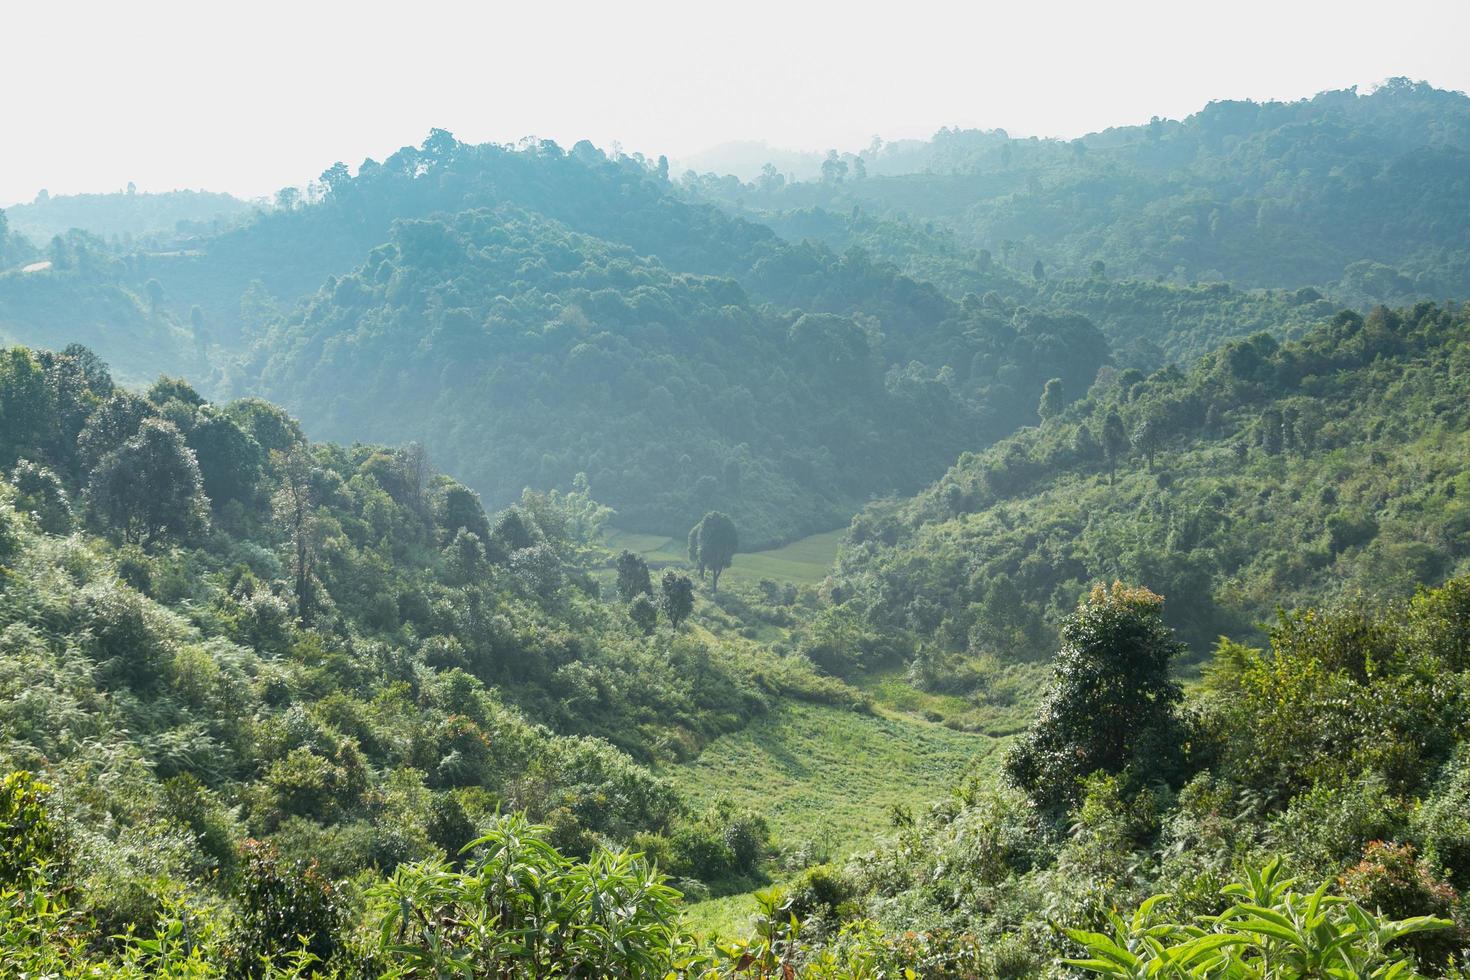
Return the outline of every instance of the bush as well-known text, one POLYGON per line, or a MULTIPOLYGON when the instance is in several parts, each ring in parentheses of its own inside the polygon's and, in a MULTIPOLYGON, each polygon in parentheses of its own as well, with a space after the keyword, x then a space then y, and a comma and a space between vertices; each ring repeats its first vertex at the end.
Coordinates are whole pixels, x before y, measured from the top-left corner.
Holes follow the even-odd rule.
POLYGON ((303 948, 323 963, 330 963, 343 948, 345 916, 334 887, 319 874, 314 862, 283 863, 273 845, 250 839, 242 848, 243 867, 237 894, 241 911, 231 940, 232 974, 244 977, 264 976, 263 960, 279 960, 303 948))
POLYGON ((53 821, 46 802, 51 789, 27 771, 17 771, 0 778, 0 888, 31 888, 46 880, 57 881, 66 875, 68 850, 60 827, 53 821))

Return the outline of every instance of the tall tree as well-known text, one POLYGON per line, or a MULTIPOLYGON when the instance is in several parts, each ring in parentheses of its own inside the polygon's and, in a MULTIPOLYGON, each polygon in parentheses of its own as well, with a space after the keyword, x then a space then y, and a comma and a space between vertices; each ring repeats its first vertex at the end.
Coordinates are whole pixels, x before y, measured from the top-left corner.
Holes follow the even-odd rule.
POLYGON ((1263 450, 1269 455, 1277 455, 1281 453, 1284 447, 1284 420, 1281 412, 1273 408, 1266 411, 1262 414, 1260 422, 1260 440, 1263 450))
POLYGON ((207 523, 208 502, 196 458, 173 423, 158 419, 147 419, 140 424, 137 434, 102 458, 92 475, 87 495, 94 518, 128 542, 149 545, 168 540, 184 540, 203 530, 207 523))
POLYGON ((1102 434, 1102 446, 1109 470, 1109 484, 1113 485, 1117 464, 1126 453, 1130 445, 1130 441, 1122 419, 1115 407, 1110 409, 1103 423, 1102 434))
POLYGON ((631 621, 646 635, 653 634, 657 623, 658 609, 649 593, 638 593, 628 605, 628 614, 631 621))
POLYGON ((0 350, 0 466, 10 466, 21 456, 34 453, 51 442, 49 436, 55 420, 55 400, 42 365, 32 352, 23 347, 14 347, 7 350, 0 350))
POLYGON ((1132 447, 1145 456, 1147 469, 1151 472, 1153 468, 1154 457, 1160 440, 1160 430, 1159 423, 1151 416, 1146 415, 1136 426, 1131 438, 1132 447))
POLYGON ((279 487, 273 499, 273 508, 276 516, 286 530, 290 547, 290 563, 293 576, 298 620, 304 625, 309 624, 314 612, 315 565, 319 531, 316 494, 317 467, 306 445, 302 442, 285 451, 271 452, 271 461, 279 476, 279 487))
POLYGON ((696 524, 688 533, 686 550, 688 559, 695 568, 701 580, 705 577, 706 569, 700 555, 700 549, 699 536, 701 528, 701 524, 696 524))
POLYGON ((217 508, 230 500, 245 501, 253 495, 267 457, 258 445, 231 417, 207 407, 199 411, 195 425, 188 434, 187 443, 195 453, 202 476, 205 493, 217 508))
POLYGON ((1185 648, 1162 621, 1163 598, 1147 590, 1115 583, 1111 586, 1098 585, 1061 626, 1062 646, 1054 662, 1052 679, 1035 720, 1005 761, 1006 777, 1041 807, 1054 812, 1070 807, 1078 798, 1084 778, 1096 772, 1117 774, 1136 761, 1144 761, 1152 773, 1170 773, 1169 759, 1177 758, 1182 739, 1177 707, 1184 693, 1170 672, 1173 659, 1185 648))
POLYGON ((630 602, 639 594, 651 594, 653 590, 648 565, 642 557, 626 549, 618 555, 616 560, 617 580, 619 592, 624 602, 630 602))
POLYGON ((661 580, 659 601, 661 609, 675 631, 693 610, 694 598, 694 588, 689 576, 670 570, 665 572, 661 580))
POLYGON ((1060 378, 1052 378, 1046 382, 1038 408, 1038 415, 1042 421, 1046 422, 1060 415, 1065 407, 1065 400, 1062 382, 1060 378))
POLYGON ((707 569, 711 574, 712 591, 717 593, 719 577, 731 564, 738 548, 738 532, 733 522, 725 513, 715 511, 707 513, 691 532, 691 545, 697 553, 697 566, 703 571, 707 569))

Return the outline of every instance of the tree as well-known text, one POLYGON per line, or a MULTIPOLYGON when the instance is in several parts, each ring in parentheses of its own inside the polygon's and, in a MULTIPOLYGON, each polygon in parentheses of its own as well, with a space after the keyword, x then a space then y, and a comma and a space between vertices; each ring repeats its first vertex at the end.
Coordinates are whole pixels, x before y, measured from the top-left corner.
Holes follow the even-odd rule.
POLYGON ((316 513, 316 487, 317 467, 306 445, 302 442, 285 451, 271 451, 271 461, 280 478, 280 485, 273 499, 273 508, 276 516, 287 532, 291 555, 290 564, 293 576, 298 620, 304 625, 309 624, 314 610, 314 569, 319 532, 319 523, 316 513))
POLYGON ((1113 485, 1117 463, 1128 450, 1130 443, 1123 421, 1116 408, 1111 408, 1104 420, 1102 431, 1102 446, 1109 470, 1109 484, 1113 485))
POLYGON ((697 524, 688 532, 686 551, 688 559, 695 568, 701 580, 705 577, 706 569, 700 556, 699 537, 701 525, 697 524))
POLYGON ((187 443, 196 455, 203 482, 204 491, 217 508, 230 500, 244 501, 252 496, 259 481, 266 458, 259 445, 229 417, 213 410, 200 409, 197 422, 188 434, 187 443))
POLYGON ((162 305, 165 298, 164 288, 157 279, 149 279, 145 285, 145 290, 148 298, 150 310, 156 313, 162 305))
POLYGON ((474 534, 482 544, 492 536, 488 520, 477 494, 461 484, 454 482, 445 487, 440 495, 438 503, 438 522, 445 539, 453 539, 459 530, 464 529, 474 534))
POLYGON ((1262 414, 1260 422, 1260 440, 1263 450, 1269 455, 1277 455, 1281 453, 1284 447, 1284 421, 1281 412, 1274 409, 1270 409, 1262 414))
POLYGON ((660 591, 660 608, 675 631, 693 610, 694 600, 694 586, 688 576, 669 569, 662 577, 660 591))
POLYGON ((185 540, 207 527, 208 502, 196 458, 175 426, 161 419, 146 419, 140 426, 136 435, 102 458, 93 473, 87 493, 92 514, 103 526, 120 534, 125 541, 147 546, 166 540, 185 540))
POLYGON ((644 592, 636 595, 628 605, 628 613, 631 620, 645 635, 653 634, 657 623, 658 609, 649 593, 644 592))
POLYGON ((510 569, 515 579, 536 595, 544 599, 550 599, 562 583, 563 575, 561 562, 554 548, 544 543, 517 550, 510 555, 510 569))
POLYGON ((448 580, 454 584, 462 586, 471 585, 484 576, 487 566, 486 551, 482 541, 476 533, 462 526, 442 552, 448 580))
POLYGON ((1147 469, 1151 472, 1153 468, 1154 456, 1158 448, 1159 440, 1159 424, 1153 417, 1146 415, 1136 426, 1131 438, 1131 444, 1139 452, 1144 454, 1146 461, 1147 469))
POLYGON ((757 179, 757 184, 761 191, 768 193, 772 193, 782 188, 786 184, 786 179, 770 161, 763 165, 760 175, 757 179))
POLYGON ((653 590, 649 571, 646 561, 640 556, 625 549, 616 558, 617 582, 620 595, 625 602, 631 602, 640 594, 651 594, 653 590))
POLYGON ((1171 662, 1185 648, 1162 621, 1163 598, 1147 590, 1115 583, 1111 586, 1097 585, 1061 627, 1062 646, 1054 663, 1052 677, 1035 720, 1005 762, 1006 777, 1042 808, 1055 812, 1077 803, 1084 778, 1094 773, 1119 774, 1135 761, 1146 762, 1151 775, 1170 774, 1170 760, 1177 757, 1182 739, 1177 707, 1184 693, 1171 674, 1171 662))
POLYGON ((838 156, 838 152, 834 149, 829 151, 821 166, 822 182, 830 184, 842 182, 848 171, 848 164, 838 156))
POLYGON ((690 545, 697 555, 696 565, 701 571, 708 570, 712 578, 712 591, 717 593, 719 576, 729 567, 738 548, 738 532, 732 520, 722 512, 708 512, 691 531, 690 545))
POLYGON ((136 434, 144 420, 157 415, 156 408, 149 402, 124 390, 118 390, 96 407, 88 417, 77 440, 77 451, 81 467, 86 470, 94 469, 106 454, 121 445, 136 434))
POLYGON ((0 351, 0 465, 9 465, 21 456, 30 454, 50 442, 48 438, 55 416, 55 400, 41 364, 30 351, 21 346, 0 351))
POLYGON ((241 913, 234 925, 231 945, 239 951, 238 974, 248 977, 264 976, 260 957, 283 958, 302 948, 324 965, 331 961, 344 944, 346 911, 330 881, 318 871, 315 861, 282 859, 274 845, 251 839, 243 845, 244 864, 238 885, 241 913))
POLYGON ((10 479, 17 492, 16 509, 31 513, 43 531, 52 534, 66 534, 72 530, 72 511, 62 482, 53 470, 22 458, 11 471, 10 479))
POLYGON ((1096 458, 1100 447, 1091 427, 1085 424, 1077 426, 1072 443, 1072 451, 1080 461, 1090 461, 1096 458))
POLYGON ((1039 418, 1045 423, 1060 415, 1065 406, 1065 400, 1062 382, 1060 378, 1052 378, 1046 382, 1038 409, 1039 418))
POLYGON ((519 550, 531 547, 536 544, 536 537, 531 528, 530 522, 526 518, 519 507, 512 506, 500 514, 491 535, 492 539, 502 553, 509 555, 519 550))

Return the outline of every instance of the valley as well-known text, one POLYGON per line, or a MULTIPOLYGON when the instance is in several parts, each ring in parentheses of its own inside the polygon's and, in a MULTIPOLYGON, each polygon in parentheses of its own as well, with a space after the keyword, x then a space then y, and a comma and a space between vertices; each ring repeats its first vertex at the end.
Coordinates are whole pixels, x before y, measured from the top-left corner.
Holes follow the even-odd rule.
POLYGON ((1190 114, 1052 140, 963 128, 732 173, 671 173, 669 158, 586 141, 465 142, 448 131, 257 199, 194 191, 40 195, 0 217, 0 977, 214 980, 601 980, 968 980, 1026 977, 1464 977, 1470 953, 1470 97, 1396 77, 1288 102, 1209 102, 1190 114))

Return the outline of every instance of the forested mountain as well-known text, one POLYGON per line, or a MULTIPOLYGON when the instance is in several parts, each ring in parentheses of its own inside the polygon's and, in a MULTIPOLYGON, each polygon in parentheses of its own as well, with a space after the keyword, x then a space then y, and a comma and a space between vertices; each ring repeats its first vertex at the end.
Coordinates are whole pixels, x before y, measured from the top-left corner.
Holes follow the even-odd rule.
POLYGON ((1215 102, 1186 119, 1111 129, 1070 141, 1010 138, 1002 131, 943 130, 922 150, 907 142, 887 151, 903 163, 887 160, 881 143, 845 158, 832 153, 820 180, 788 182, 773 168, 750 184, 708 176, 691 182, 707 196, 762 213, 817 207, 844 214, 856 206, 875 214, 946 226, 968 247, 986 249, 1013 268, 1082 277, 1099 260, 1117 275, 1184 282, 1224 279, 1238 286, 1339 290, 1344 299, 1396 302, 1464 294, 1470 285, 1470 244, 1465 217, 1470 213, 1470 98, 1397 78, 1367 94, 1338 90, 1293 103, 1215 102))
POLYGON ((334 438, 424 442, 448 468, 503 505, 527 485, 564 487, 580 471, 629 527, 667 531, 687 526, 716 504, 735 515, 753 546, 839 525, 872 494, 916 491, 966 448, 977 447, 1016 428, 1052 376, 1080 392, 1110 355, 1101 336, 1081 317, 960 304, 855 250, 840 256, 818 244, 785 242, 768 229, 682 199, 656 163, 605 155, 584 142, 566 153, 553 144, 469 146, 438 130, 423 144, 351 173, 340 164, 324 174, 320 200, 281 199, 281 206, 185 251, 113 253, 78 232, 52 242, 52 267, 0 279, 0 326, 15 338, 63 345, 61 310, 104 321, 82 335, 131 380, 142 365, 187 373, 235 394, 265 393, 300 415, 309 430, 334 438))
MULTIPOLYGON (((688 526, 713 505, 732 513, 752 546, 840 524, 856 503, 877 492, 916 490, 960 451, 1003 435, 1031 413, 1043 384, 1054 375, 1080 392, 1108 357, 1103 338, 1081 318, 1009 313, 925 297, 934 319, 905 333, 886 334, 873 318, 757 308, 735 280, 672 273, 660 263, 522 211, 467 211, 447 221, 404 222, 355 274, 337 280, 265 336, 245 374, 327 436, 422 441, 464 479, 498 501, 513 500, 523 486, 565 486, 580 471, 626 526, 655 530, 688 526)), ((874 309, 882 309, 883 272, 842 260, 822 272, 820 253, 804 253, 826 289, 869 285, 874 309)), ((804 270, 761 268, 762 277, 794 283, 804 270)))
MULTIPOLYGON (((816 241, 839 253, 862 254, 955 297, 980 296, 992 307, 1071 311, 1087 317, 1105 333, 1121 365, 1151 371, 1168 363, 1187 364, 1226 341, 1265 331, 1283 339, 1294 337, 1339 307, 1310 286, 1291 290, 1243 289, 1226 282, 1178 283, 1155 279, 1113 277, 1104 261, 1095 261, 1084 277, 1070 278, 1052 273, 1019 272, 985 249, 964 246, 956 232, 930 222, 922 226, 906 220, 876 217, 857 209, 843 216, 817 207, 763 215, 771 227, 787 239, 816 241)), ((1344 302, 1357 303, 1365 298, 1355 294, 1344 302)))
MULTIPOLYGON (((290 417, 259 399, 212 406, 179 379, 160 378, 142 397, 119 389, 90 351, 0 353, 0 757, 0 817, 0 953, 26 975, 81 977, 416 977, 495 968, 528 979, 577 965, 575 976, 856 980, 886 975, 970 978, 1064 973, 1063 957, 1091 971, 1191 956, 1201 977, 1305 955, 1349 965, 1349 975, 1451 975, 1466 934, 1458 889, 1468 882, 1464 732, 1470 579, 1399 601, 1281 615, 1265 652, 1223 640, 1202 686, 1186 696, 1171 673, 1181 652, 1156 593, 1119 584, 1093 587, 1060 624, 1057 661, 1034 722, 1009 749, 1001 783, 979 774, 925 811, 894 810, 895 837, 844 865, 815 865, 756 897, 753 935, 712 944, 678 925, 679 896, 656 869, 703 881, 759 881, 772 846, 764 816, 723 804, 698 812, 640 762, 689 751, 786 697, 860 706, 866 696, 818 671, 810 642, 783 653, 687 625, 693 586, 620 560, 616 599, 586 573, 605 510, 584 492, 532 494, 492 519, 463 485, 433 472, 420 450, 308 443, 290 417), (1129 920, 1108 916, 1163 889, 1129 920)), ((1167 514, 1128 495, 1193 491, 1224 440, 1239 488, 1213 477, 1211 504, 1244 497, 1263 533, 1308 558, 1253 567, 1282 593, 1327 590, 1291 574, 1336 554, 1335 574, 1387 567, 1426 580, 1462 561, 1463 405, 1470 326, 1459 308, 1343 315, 1285 347, 1263 336, 1224 347, 1191 373, 1105 379, 1087 398, 983 457, 973 457, 909 508, 918 515, 989 508, 1038 480, 1014 446, 1063 446, 1049 463, 1089 507, 1102 465, 1117 468, 1120 506, 1167 514), (1090 457, 1083 430, 1127 412, 1143 461, 1090 457), (1309 521, 1271 523, 1273 505, 1339 508, 1317 540, 1309 521), (1347 455, 1363 426, 1376 469, 1352 474, 1347 455), (1426 528, 1436 541, 1399 554, 1393 541, 1426 528), (1290 473, 1314 472, 1322 491, 1305 501, 1290 473)), ((855 542, 897 528, 867 515, 854 525, 855 542)), ((835 614, 808 601, 785 614, 835 614)), ((1165 564, 1126 570, 1167 580, 1165 564)))
POLYGON ((136 193, 131 187, 127 192, 50 195, 43 192, 30 202, 6 208, 12 230, 39 246, 76 229, 106 240, 119 240, 125 243, 148 240, 166 244, 182 238, 213 234, 246 217, 255 205, 225 193, 185 190, 157 193, 136 193))
POLYGON ((82 343, 110 353, 116 360, 117 373, 127 384, 142 385, 162 371, 185 372, 208 379, 211 373, 202 335, 187 319, 177 320, 164 305, 162 287, 154 280, 140 280, 139 271, 145 261, 139 253, 120 252, 98 238, 82 231, 71 231, 52 239, 41 253, 12 235, 7 246, 3 216, 0 212, 0 340, 61 348, 82 343))
POLYGON ((0 209, 0 272, 30 261, 35 254, 34 248, 28 240, 11 229, 6 212, 0 209))
POLYGON ((1364 318, 1346 311, 1287 345, 1263 334, 1227 344, 1188 370, 1104 372, 1088 394, 1065 410, 1042 407, 1043 421, 978 454, 965 454, 944 478, 910 502, 876 505, 854 520, 839 566, 856 605, 875 623, 912 634, 939 660, 958 651, 1026 658, 1053 648, 1055 623, 1092 581, 1118 579, 1145 583, 1170 598, 1168 620, 1200 655, 1222 634, 1246 639, 1281 606, 1400 595, 1470 569, 1470 442, 1470 319, 1464 306, 1422 304, 1399 312, 1381 308, 1364 318))
POLYGON ((1399 80, 1289 104, 1212 103, 1196 115, 1057 142, 959 130, 825 159, 819 179, 670 177, 667 161, 547 142, 470 146, 445 133, 254 206, 214 195, 87 195, 0 214, 0 471, 0 976, 187 980, 542 980, 952 980, 1089 974, 1203 980, 1466 977, 1470 958, 1470 306, 1441 294, 1470 295, 1470 99, 1399 80))
POLYGON ((250 223, 212 239, 190 254, 155 256, 150 269, 179 304, 199 305, 228 342, 242 325, 240 300, 255 282, 284 309, 320 288, 329 276, 345 275, 359 266, 370 250, 388 241, 393 222, 510 204, 562 222, 576 231, 628 246, 643 255, 655 256, 675 270, 727 275, 746 270, 779 242, 768 229, 724 215, 713 207, 686 204, 671 194, 660 168, 639 158, 609 157, 584 141, 568 151, 551 142, 532 142, 520 147, 464 144, 438 129, 419 147, 403 147, 383 161, 365 160, 355 172, 339 162, 322 174, 322 200, 309 201, 289 196, 250 223))

